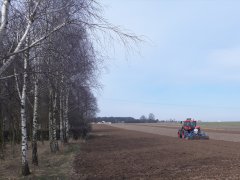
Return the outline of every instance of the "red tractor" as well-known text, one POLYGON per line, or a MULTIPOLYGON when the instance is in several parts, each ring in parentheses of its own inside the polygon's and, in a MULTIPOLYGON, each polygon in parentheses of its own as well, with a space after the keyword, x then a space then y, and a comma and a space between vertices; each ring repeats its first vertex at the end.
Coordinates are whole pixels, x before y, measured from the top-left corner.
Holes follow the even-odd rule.
POLYGON ((200 126, 197 126, 197 122, 196 121, 191 119, 192 118, 187 118, 185 121, 181 122, 183 124, 181 128, 178 131, 178 137, 184 139, 188 139, 192 140, 197 139, 209 139, 209 136, 205 135, 207 134, 203 132, 200 128, 200 126))

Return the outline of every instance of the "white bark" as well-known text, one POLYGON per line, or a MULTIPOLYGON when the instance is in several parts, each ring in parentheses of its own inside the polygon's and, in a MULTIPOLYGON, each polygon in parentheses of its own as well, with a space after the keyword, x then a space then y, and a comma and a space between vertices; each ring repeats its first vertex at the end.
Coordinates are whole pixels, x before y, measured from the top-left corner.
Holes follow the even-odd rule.
POLYGON ((33 131, 32 148, 32 163, 36 165, 38 165, 38 161, 37 144, 37 132, 38 128, 37 130, 38 124, 38 110, 39 102, 38 104, 39 100, 38 102, 39 96, 38 97, 39 93, 38 82, 38 77, 37 75, 34 83, 34 100, 33 117, 33 131))
POLYGON ((66 93, 65 104, 64 119, 66 131, 66 141, 70 140, 69 139, 69 120, 68 116, 69 108, 69 88, 67 88, 66 93))
POLYGON ((54 95, 53 104, 53 121, 52 125, 53 129, 52 127, 53 133, 53 152, 55 152, 59 151, 58 143, 57 138, 57 121, 56 123, 57 119, 57 94, 55 91, 54 95))
POLYGON ((52 102, 53 104, 52 98, 53 94, 52 96, 52 88, 50 88, 49 93, 49 139, 50 143, 51 143, 53 139, 53 135, 52 131, 53 133, 52 126, 53 117, 52 106, 52 102))
POLYGON ((63 82, 64 76, 62 75, 60 86, 60 93, 59 97, 60 113, 59 111, 60 115, 59 117, 60 119, 60 137, 61 143, 64 143, 64 122, 63 115, 64 117, 63 110, 64 106, 63 101, 64 96, 63 91, 64 87, 63 86, 63 82))
POLYGON ((4 65, 1 66, 0 71, 0 77, 5 71, 12 63, 15 58, 15 57, 17 53, 18 52, 19 52, 26 39, 29 32, 34 21, 34 17, 35 15, 40 2, 40 1, 36 3, 33 13, 30 16, 30 20, 29 18, 28 23, 24 33, 21 38, 19 42, 18 43, 18 44, 13 53, 15 55, 10 56, 6 61, 4 64, 4 65))
POLYGON ((31 43, 29 46, 22 49, 17 50, 19 51, 15 51, 12 53, 8 54, 8 57, 15 56, 15 55, 26 51, 27 50, 28 50, 33 47, 38 45, 41 42, 50 36, 55 32, 59 30, 71 22, 65 22, 61 24, 56 27, 51 31, 48 33, 44 35, 40 38, 31 43))
POLYGON ((12 78, 18 76, 18 74, 13 74, 15 75, 11 75, 0 78, 0 80, 2 80, 12 78))
POLYGON ((64 98, 63 92, 63 88, 61 87, 60 91, 60 95, 59 99, 60 103, 60 139, 63 144, 64 141, 64 126, 63 111, 63 96, 64 98))
POLYGON ((21 98, 21 94, 19 86, 18 78, 16 74, 16 69, 14 66, 14 74, 16 85, 17 91, 19 98, 20 100, 21 98))
POLYGON ((0 76, 4 73, 7 68, 11 65, 14 60, 16 55, 30 49, 31 48, 35 46, 42 41, 49 37, 50 35, 59 30, 63 27, 69 23, 66 22, 61 24, 55 28, 49 33, 45 35, 39 39, 38 39, 28 46, 28 47, 21 49, 21 47, 23 43, 26 39, 26 37, 28 33, 30 30, 31 26, 33 22, 31 21, 29 21, 29 23, 26 29, 24 34, 19 42, 17 47, 16 48, 13 53, 8 54, 8 58, 9 57, 6 62, 5 62, 3 66, 1 66, 0 71, 0 76))
POLYGON ((3 0, 3 2, 1 10, 1 19, 0 34, 0 40, 2 43, 3 37, 5 35, 8 22, 9 8, 10 4, 10 0, 3 0))
MULTIPOLYGON (((27 161, 27 140, 26 123, 26 114, 25 110, 26 100, 26 78, 27 76, 25 72, 24 75, 24 82, 22 91, 21 102, 21 123, 22 139, 22 164, 25 164, 27 161)), ((25 65, 25 62, 24 63, 25 65)))
POLYGON ((38 86, 38 81, 36 78, 34 85, 34 105, 33 120, 33 134, 35 135, 37 131, 37 127, 38 113, 38 103, 39 105, 38 100, 38 91, 39 93, 38 86))
MULTIPOLYGON (((22 46, 25 41, 29 31, 31 27, 32 23, 30 20, 29 22, 25 31, 25 32, 22 37, 14 51, 14 52, 18 52, 22 46)), ((10 57, 9 58, 1 67, 0 70, 0 77, 4 71, 9 67, 15 58, 16 55, 14 55, 10 57)))
POLYGON ((24 68, 23 85, 21 97, 21 122, 22 142, 21 150, 22 154, 22 174, 24 175, 28 175, 30 173, 29 170, 27 159, 27 136, 26 119, 26 98, 27 80, 27 62, 29 57, 25 57, 24 60, 24 68))
POLYGON ((50 146, 51 152, 55 153, 60 150, 59 149, 57 139, 57 126, 56 122, 57 110, 57 94, 51 87, 50 90, 50 96, 49 113, 49 132, 50 146))

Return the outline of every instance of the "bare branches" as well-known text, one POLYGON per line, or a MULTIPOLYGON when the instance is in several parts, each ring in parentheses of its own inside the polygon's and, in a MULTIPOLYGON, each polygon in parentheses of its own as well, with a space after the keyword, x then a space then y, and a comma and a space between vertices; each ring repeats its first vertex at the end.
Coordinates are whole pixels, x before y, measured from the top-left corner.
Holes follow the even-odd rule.
MULTIPOLYGON (((42 126, 49 131, 51 147, 54 153, 58 148, 56 135, 57 127, 60 127, 61 135, 61 139, 67 142, 71 126, 90 129, 88 125, 89 119, 94 117, 98 110, 97 101, 92 92, 100 87, 99 78, 102 63, 104 58, 97 51, 92 38, 94 33, 100 31, 105 33, 114 40, 120 40, 126 48, 130 44, 141 42, 141 38, 132 33, 124 31, 118 26, 114 26, 102 17, 102 11, 101 6, 96 0, 47 0, 43 1, 39 0, 18 0, 8 4, 3 4, 5 11, 2 10, 2 19, 1 28, 6 29, 7 23, 7 19, 10 19, 2 47, 0 47, 0 81, 0 105, 2 105, 3 96, 7 95, 10 97, 4 99, 4 103, 13 103, 8 109, 19 109, 14 115, 18 124, 22 121, 22 140, 26 141, 22 144, 23 166, 27 164, 27 150, 26 145, 27 129, 26 123, 33 125, 33 151, 34 157, 37 157, 37 143, 36 134, 38 130, 40 121, 42 126), (33 117, 31 122, 27 121, 33 117), (37 118, 42 119, 38 122, 37 118)), ((28 171, 23 171, 24 175, 28 174, 28 171)), ((101 43, 101 39, 95 39, 101 43)), ((11 2, 6 0, 1 0, 5 2, 11 2)))
POLYGON ((11 0, 3 0, 2 8, 1 13, 2 13, 1 18, 0 34, 0 41, 4 40, 3 39, 4 34, 5 34, 8 22, 9 11, 10 1, 11 0))
MULTIPOLYGON (((33 11, 31 15, 29 16, 30 18, 28 21, 28 23, 24 33, 21 38, 19 42, 18 43, 17 47, 15 48, 14 53, 18 52, 24 43, 30 30, 31 26, 34 21, 34 18, 36 14, 37 9, 40 3, 40 1, 39 1, 35 3, 35 6, 33 11)), ((10 56, 7 60, 2 66, 0 69, 0 77, 6 69, 11 65, 15 57, 15 55, 10 56)))
MULTIPOLYGON (((56 27, 50 32, 47 34, 46 34, 42 37, 36 40, 28 46, 22 49, 19 49, 17 52, 16 50, 12 53, 8 54, 7 57, 15 56, 17 54, 22 53, 38 45, 40 44, 38 43, 42 43, 40 42, 46 39, 50 36, 55 32, 59 30, 68 24, 68 22, 65 22, 60 25, 56 27)), ((1 73, 1 67, 0 69, 0 75, 1 73)))
POLYGON ((0 80, 4 80, 15 77, 16 76, 18 76, 18 74, 13 74, 15 75, 11 75, 0 78, 0 80))
POLYGON ((19 98, 20 100, 21 98, 21 94, 19 85, 19 81, 16 73, 16 69, 14 66, 14 74, 16 86, 17 91, 19 98))

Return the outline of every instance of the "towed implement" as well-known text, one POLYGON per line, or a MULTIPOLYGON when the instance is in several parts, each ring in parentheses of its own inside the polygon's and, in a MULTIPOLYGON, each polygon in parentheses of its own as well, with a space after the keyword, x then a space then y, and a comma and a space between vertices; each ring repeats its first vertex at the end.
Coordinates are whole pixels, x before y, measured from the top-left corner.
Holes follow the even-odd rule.
POLYGON ((197 126, 197 122, 196 121, 191 119, 192 118, 189 118, 182 122, 183 125, 182 126, 178 131, 178 136, 179 138, 192 140, 199 139, 204 139, 208 140, 209 138, 209 137, 206 133, 201 130, 200 126, 197 126))

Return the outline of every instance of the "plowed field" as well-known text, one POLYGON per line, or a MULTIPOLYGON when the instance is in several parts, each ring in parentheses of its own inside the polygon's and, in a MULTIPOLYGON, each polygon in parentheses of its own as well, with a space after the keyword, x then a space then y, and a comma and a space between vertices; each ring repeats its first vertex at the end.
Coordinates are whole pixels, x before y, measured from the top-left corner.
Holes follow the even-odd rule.
MULTIPOLYGON (((130 124, 120 123, 118 124, 112 124, 111 126, 125 129, 129 130, 133 130, 137 131, 144 132, 161 135, 173 137, 177 137, 177 131, 180 126, 181 125, 171 124, 167 124, 163 125, 160 123, 152 123, 134 124, 130 124)), ((208 134, 211 139, 218 140, 231 141, 236 142, 240 142, 240 129, 238 128, 232 129, 234 128, 223 128, 214 127, 210 128, 203 128, 204 131, 208 134)))
POLYGON ((122 128, 118 128, 106 125, 94 125, 92 134, 87 142, 82 146, 81 153, 77 155, 74 164, 75 171, 79 179, 240 179, 240 143, 236 142, 218 140, 214 140, 209 133, 218 133, 224 135, 228 132, 214 132, 214 130, 207 132, 210 136, 211 140, 205 140, 189 141, 176 138, 176 128, 174 138, 170 132, 168 136, 164 133, 174 129, 166 127, 159 127, 154 134, 152 127, 142 126, 133 126, 137 129, 133 129, 132 125, 129 131, 126 124, 123 130, 123 125, 114 125, 122 128), (162 134, 158 132, 166 131, 162 134))

